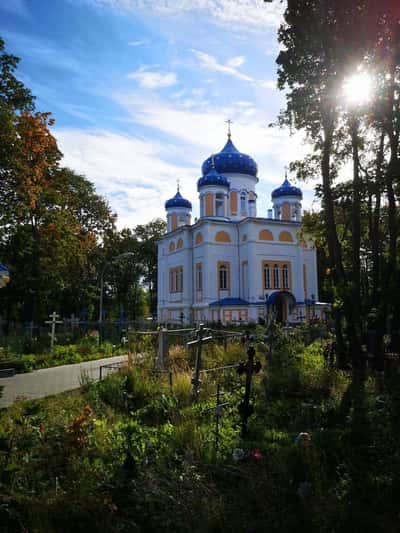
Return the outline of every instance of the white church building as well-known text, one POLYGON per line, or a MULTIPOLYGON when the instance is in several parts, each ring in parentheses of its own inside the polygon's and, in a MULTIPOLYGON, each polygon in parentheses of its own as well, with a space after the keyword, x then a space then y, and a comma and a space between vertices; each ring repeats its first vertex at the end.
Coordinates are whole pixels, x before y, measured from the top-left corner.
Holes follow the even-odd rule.
POLYGON ((191 222, 192 205, 179 191, 165 203, 167 215, 167 232, 158 243, 158 322, 165 323, 220 322, 224 324, 256 322, 272 317, 284 323, 296 323, 315 317, 323 317, 327 306, 318 302, 318 289, 316 251, 311 241, 300 241, 302 191, 291 185, 286 177, 281 186, 272 191, 272 208, 263 216, 257 216, 257 164, 250 156, 242 153, 234 145, 229 131, 227 142, 222 151, 206 159, 202 166, 202 175, 197 183, 200 205, 200 217, 195 222, 191 222))

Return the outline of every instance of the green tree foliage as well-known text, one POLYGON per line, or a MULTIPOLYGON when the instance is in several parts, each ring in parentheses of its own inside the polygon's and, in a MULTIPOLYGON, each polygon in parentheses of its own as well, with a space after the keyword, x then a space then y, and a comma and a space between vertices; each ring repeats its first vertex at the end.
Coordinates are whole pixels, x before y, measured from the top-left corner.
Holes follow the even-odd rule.
POLYGON ((116 215, 112 214, 108 203, 96 193, 93 184, 84 177, 60 165, 62 155, 51 132, 54 122, 49 113, 35 112, 34 99, 29 90, 13 75, 20 60, 4 51, 4 42, 0 39, 0 203, 0 258, 11 270, 11 282, 0 294, 1 315, 10 320, 24 320, 42 321, 50 311, 56 310, 64 316, 77 315, 86 308, 91 319, 97 319, 100 275, 104 268, 105 282, 105 309, 109 318, 125 317, 135 321, 149 311, 156 314, 157 268, 157 241, 165 231, 165 223, 159 219, 133 229, 118 231, 115 226, 116 215), (115 258, 128 252, 129 256, 119 262, 115 258))
POLYGON ((377 354, 382 353, 382 340, 385 333, 391 336, 393 349, 397 349, 398 328, 396 307, 398 300, 398 172, 400 108, 399 104, 400 35, 399 31, 400 9, 397 3, 351 0, 289 0, 285 14, 285 20, 279 31, 279 39, 284 47, 277 60, 280 87, 287 90, 287 104, 280 116, 280 122, 305 132, 313 147, 313 152, 302 161, 293 162, 292 167, 301 179, 321 174, 322 181, 319 190, 322 202, 321 218, 317 225, 318 231, 323 227, 326 243, 324 254, 328 262, 324 271, 329 275, 331 293, 335 299, 336 330, 342 353, 349 353, 354 366, 360 365, 361 345, 367 341, 367 330, 375 330, 378 341, 373 348, 377 354), (375 84, 371 100, 363 102, 353 95, 351 106, 342 88, 346 81, 359 72, 368 72, 375 84), (336 180, 339 174, 349 180, 339 185, 336 180))
POLYGON ((64 316, 88 309, 93 319, 98 307, 100 273, 106 261, 127 250, 135 255, 135 260, 129 262, 129 269, 117 264, 111 273, 110 289, 117 292, 116 307, 123 306, 133 319, 143 314, 145 305, 144 283, 154 293, 155 247, 158 225, 140 226, 140 237, 130 230, 117 231, 115 227, 116 215, 112 214, 106 201, 97 194, 92 183, 72 170, 60 166, 61 154, 50 128, 54 122, 49 113, 35 112, 33 95, 14 75, 19 59, 4 52, 4 42, 0 40, 0 190, 0 255, 11 271, 11 283, 0 294, 2 316, 11 320, 28 320, 41 321, 54 308, 64 316))
POLYGON ((140 251, 143 263, 143 279, 148 291, 150 311, 153 316, 156 314, 157 304, 157 242, 166 230, 166 223, 160 219, 156 219, 146 224, 136 226, 135 233, 138 239, 140 251))

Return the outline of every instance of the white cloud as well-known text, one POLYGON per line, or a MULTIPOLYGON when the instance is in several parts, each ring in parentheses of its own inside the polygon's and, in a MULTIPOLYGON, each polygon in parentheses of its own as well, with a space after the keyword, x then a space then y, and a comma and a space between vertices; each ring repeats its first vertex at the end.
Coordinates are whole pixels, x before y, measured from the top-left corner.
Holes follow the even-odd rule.
POLYGON ((215 57, 207 53, 197 50, 192 49, 193 52, 199 60, 202 67, 210 71, 223 73, 229 75, 233 76, 244 81, 253 82, 253 78, 239 71, 237 67, 242 65, 244 62, 244 58, 241 56, 232 58, 225 64, 219 63, 215 57))
POLYGON ((101 7, 106 6, 121 11, 137 11, 158 13, 163 16, 175 16, 190 12, 197 12, 208 17, 210 23, 221 25, 236 29, 257 30, 263 31, 267 28, 277 28, 280 23, 285 4, 280 2, 266 3, 260 0, 146 0, 84 0, 90 4, 101 7))
POLYGON ((167 160, 174 152, 173 146, 135 137, 118 134, 102 130, 84 130, 63 128, 55 131, 60 148, 64 154, 62 164, 84 175, 95 184, 97 191, 106 197, 117 214, 119 227, 130 226, 145 222, 157 217, 165 217, 164 202, 176 193, 176 179, 180 179, 182 190, 186 196, 193 199, 197 196, 196 189, 196 180, 192 177, 197 175, 197 170, 188 166, 171 164, 167 160))
POLYGON ((232 130, 234 142, 245 152, 261 158, 262 161, 274 160, 274 164, 279 163, 282 167, 290 161, 301 156, 306 150, 299 135, 290 137, 287 131, 267 127, 267 119, 263 117, 250 117, 246 106, 242 107, 235 106, 217 107, 209 106, 205 108, 198 106, 186 110, 178 101, 166 102, 158 98, 147 98, 137 93, 114 94, 117 102, 121 104, 136 122, 169 135, 188 147, 182 150, 192 164, 201 163, 210 153, 222 148, 226 133, 226 117, 231 117, 234 123, 232 130))
POLYGON ((254 104, 252 102, 248 101, 237 101, 236 104, 237 106, 242 107, 252 107, 254 104))
MULTIPOLYGON (((193 216, 198 216, 198 197, 196 186, 201 164, 210 154, 221 149, 226 141, 226 115, 234 119, 233 140, 238 149, 253 156, 259 165, 260 182, 258 186, 259 199, 258 206, 260 217, 270 205, 270 191, 283 182, 283 167, 291 161, 302 156, 307 150, 299 136, 289 137, 288 132, 277 129, 267 128, 261 119, 247 116, 249 106, 226 108, 209 108, 205 111, 198 107, 186 109, 176 102, 165 102, 153 96, 146 99, 137 93, 115 97, 133 121, 154 129, 151 138, 139 138, 135 136, 123 135, 104 130, 57 129, 55 133, 64 156, 63 164, 68 166, 85 175, 94 183, 98 192, 107 197, 112 207, 118 214, 118 227, 130 226, 149 221, 154 217, 165 217, 164 202, 176 192, 176 180, 180 178, 182 193, 193 203, 193 216), (161 133, 170 140, 166 141, 154 140, 161 133)), ((310 185, 302 186, 306 191, 304 206, 310 206, 312 198, 310 185)))
POLYGON ((258 86, 262 88, 275 89, 277 88, 277 84, 276 81, 272 80, 261 80, 257 82, 258 86))
POLYGON ((228 59, 227 65, 234 68, 240 67, 245 62, 245 58, 242 56, 237 56, 239 57, 234 57, 229 60, 228 59))
POLYGON ((192 51, 199 60, 202 67, 207 70, 213 72, 217 72, 232 76, 244 81, 248 82, 259 88, 276 89, 276 82, 273 80, 258 80, 240 71, 238 67, 242 66, 245 62, 245 58, 241 56, 234 57, 230 59, 225 63, 221 63, 212 55, 199 50, 192 49, 192 51))
POLYGON ((128 73, 128 78, 133 79, 137 81, 141 87, 148 89, 156 89, 168 87, 177 84, 178 82, 176 74, 172 72, 167 73, 163 73, 155 71, 150 71, 143 67, 138 70, 129 74, 128 73))
POLYGON ((131 46, 135 47, 140 46, 142 46, 150 43, 149 42, 147 39, 143 39, 141 40, 136 40, 128 42, 128 45, 131 46))

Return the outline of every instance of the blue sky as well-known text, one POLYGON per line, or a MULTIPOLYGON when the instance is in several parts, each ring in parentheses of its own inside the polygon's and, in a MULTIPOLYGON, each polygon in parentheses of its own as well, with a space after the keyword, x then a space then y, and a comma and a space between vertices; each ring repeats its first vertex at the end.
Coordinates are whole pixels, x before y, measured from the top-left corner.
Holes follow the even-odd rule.
MULTIPOLYGON (((284 166, 306 151, 299 136, 290 137, 287 131, 267 127, 275 119, 285 99, 276 87, 276 57, 278 50, 276 31, 281 19, 282 5, 277 1, 271 4, 258 0, 6 0, 0 3, 0 35, 5 39, 7 50, 21 58, 18 75, 37 97, 37 108, 42 111, 51 111, 56 121, 54 132, 64 156, 64 164, 85 175, 108 200, 119 217, 119 226, 133 226, 164 215, 164 201, 174 194, 179 178, 183 195, 192 201, 194 217, 198 215, 197 181, 201 164, 211 153, 220 151, 226 141, 226 118, 233 119, 232 138, 238 149, 253 156, 259 165, 258 214, 266 216, 272 189, 284 180, 284 166)), ((302 184, 306 208, 313 205, 312 184, 302 184)))

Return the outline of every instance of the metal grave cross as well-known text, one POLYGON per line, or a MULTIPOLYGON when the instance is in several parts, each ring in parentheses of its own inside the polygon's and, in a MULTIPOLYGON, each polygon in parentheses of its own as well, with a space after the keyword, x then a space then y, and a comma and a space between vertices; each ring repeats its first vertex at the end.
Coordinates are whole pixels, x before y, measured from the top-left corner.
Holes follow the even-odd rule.
POLYGON ((49 321, 44 322, 51 325, 51 331, 50 335, 51 339, 51 346, 50 344, 51 349, 51 353, 53 353, 54 344, 55 340, 55 332, 56 324, 59 324, 63 322, 59 320, 56 319, 61 317, 55 311, 50 315, 48 316, 52 319, 49 321))
POLYGON ((207 343, 213 340, 213 336, 203 337, 204 331, 204 325, 200 323, 199 328, 196 332, 197 334, 197 339, 193 341, 187 342, 187 347, 197 347, 197 350, 195 364, 195 370, 194 375, 192 379, 193 390, 192 391, 194 401, 197 401, 198 397, 199 389, 201 381, 200 379, 201 361, 201 357, 202 345, 207 343))

